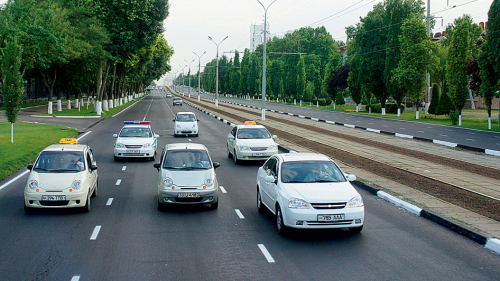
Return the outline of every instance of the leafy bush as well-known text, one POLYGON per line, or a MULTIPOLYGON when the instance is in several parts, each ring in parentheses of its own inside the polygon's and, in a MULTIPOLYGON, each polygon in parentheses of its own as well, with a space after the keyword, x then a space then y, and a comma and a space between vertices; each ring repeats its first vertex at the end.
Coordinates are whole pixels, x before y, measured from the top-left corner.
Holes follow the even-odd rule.
POLYGON ((432 91, 432 96, 430 105, 428 109, 428 112, 431 114, 436 114, 436 110, 438 106, 439 102, 439 96, 440 90, 438 85, 437 84, 433 84, 432 91))
MULTIPOLYGON (((397 114, 397 104, 394 102, 388 102, 385 104, 386 112, 386 113, 397 114)), ((373 114, 374 113, 381 113, 381 104, 379 103, 375 104, 372 104, 371 109, 373 114)), ((404 103, 399 106, 401 107, 401 111, 404 111, 405 107, 404 103)))
POLYGON ((453 110, 449 112, 449 117, 452 122, 453 125, 458 125, 459 121, 459 115, 458 110, 453 110))
POLYGON ((442 93, 440 96, 437 108, 436 109, 436 115, 448 115, 451 111, 455 110, 455 108, 450 98, 447 93, 442 93))
POLYGON ((342 105, 346 103, 345 102, 344 97, 342 93, 337 93, 336 97, 336 101, 334 102, 338 105, 342 105))

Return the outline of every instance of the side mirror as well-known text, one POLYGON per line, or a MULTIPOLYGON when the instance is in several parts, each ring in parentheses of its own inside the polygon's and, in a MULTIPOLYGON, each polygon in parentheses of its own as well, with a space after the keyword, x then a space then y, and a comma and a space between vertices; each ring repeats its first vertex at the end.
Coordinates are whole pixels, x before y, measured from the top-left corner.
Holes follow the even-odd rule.
POLYGON ((218 162, 213 162, 213 166, 215 170, 217 168, 220 167, 220 163, 218 162))
POLYGON ((175 119, 174 119, 171 121, 175 122, 175 119))
POLYGON ((160 136, 158 134, 154 134, 154 138, 159 138, 160 136))
POLYGON ((197 119, 197 123, 198 122, 201 120, 197 119))
POLYGON ((153 165, 159 172, 160 168, 160 163, 156 163, 153 165))
POLYGON ((277 135, 273 135, 272 137, 274 141, 275 140, 277 139, 277 135))
POLYGON ((95 165, 91 165, 90 168, 92 171, 96 170, 99 168, 95 165))
POLYGON ((113 134, 113 137, 116 138, 119 136, 117 134, 113 134))
POLYGON ((356 179, 357 179, 355 175, 351 174, 347 174, 346 177, 348 181, 356 181, 356 179))
POLYGON ((266 176, 264 180, 265 180, 266 183, 276 183, 277 181, 277 179, 273 176, 266 176))
POLYGON ((26 168, 29 170, 32 170, 33 168, 33 164, 29 164, 29 166, 28 164, 26 168))

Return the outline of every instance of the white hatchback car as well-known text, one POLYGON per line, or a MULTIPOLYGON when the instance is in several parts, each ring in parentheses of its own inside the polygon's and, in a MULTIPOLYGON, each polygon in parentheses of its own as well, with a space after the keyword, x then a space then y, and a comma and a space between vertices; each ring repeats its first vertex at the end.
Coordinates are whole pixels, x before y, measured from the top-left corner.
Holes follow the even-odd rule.
POLYGON ((347 228, 354 233, 358 233, 362 230, 364 223, 364 206, 362 198, 349 181, 357 180, 354 175, 346 175, 341 170, 331 159, 324 155, 312 153, 295 153, 291 154, 277 154, 268 159, 258 171, 257 178, 257 209, 262 212, 266 208, 276 215, 276 224, 278 233, 283 234, 289 228, 313 229, 334 228, 347 228))
POLYGON ((256 125, 255 121, 247 121, 242 125, 236 125, 228 135, 227 140, 227 154, 229 158, 233 158, 234 162, 237 163, 241 160, 267 160, 270 156, 278 153, 278 146, 275 142, 277 136, 275 135, 271 136, 268 130, 262 125, 256 125))
POLYGON ((174 135, 175 137, 183 135, 192 135, 197 137, 199 133, 198 120, 193 112, 178 112, 175 119, 173 119, 174 123, 174 135))
POLYGON ((157 145, 157 139, 160 137, 151 130, 150 121, 124 121, 124 125, 119 134, 113 134, 113 137, 117 138, 114 148, 114 160, 117 161, 124 157, 146 157, 153 161, 155 160, 157 145))
POLYGON ((157 205, 159 210, 162 210, 164 205, 175 204, 210 204, 211 209, 217 209, 219 201, 218 190, 219 188, 216 176, 215 169, 221 165, 217 162, 212 162, 207 149, 204 145, 192 143, 175 143, 166 145, 161 154, 160 162, 153 165, 158 171, 158 184, 157 182, 158 196, 157 205))
POLYGON ((27 165, 27 169, 31 170, 24 191, 24 208, 26 213, 30 212, 35 208, 81 208, 85 211, 90 211, 90 198, 96 196, 98 184, 98 175, 96 163, 92 151, 88 145, 78 144, 76 139, 62 139, 59 144, 51 145, 42 150, 38 156, 34 164, 27 165))

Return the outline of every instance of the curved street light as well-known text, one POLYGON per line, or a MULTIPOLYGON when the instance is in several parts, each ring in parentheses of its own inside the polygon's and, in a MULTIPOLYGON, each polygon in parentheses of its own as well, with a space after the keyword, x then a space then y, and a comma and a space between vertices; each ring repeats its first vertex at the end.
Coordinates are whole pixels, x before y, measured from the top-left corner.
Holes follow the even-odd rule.
POLYGON ((207 52, 205 51, 204 50, 203 54, 199 55, 195 52, 192 52, 199 58, 199 62, 198 79, 198 101, 200 101, 201 88, 200 90, 201 82, 200 78, 201 70, 201 57, 207 52))
POLYGON ((264 23, 264 30, 263 57, 263 64, 262 85, 262 120, 265 121, 265 109, 266 89, 266 48, 267 20, 267 11, 269 8, 276 0, 275 0, 270 4, 269 4, 267 8, 259 1, 261 0, 257 0, 261 5, 263 8, 265 12, 264 23))
POLYGON ((219 66, 218 61, 218 48, 221 43, 229 37, 227 36, 218 43, 220 44, 218 44, 209 36, 208 35, 208 39, 213 42, 216 45, 217 49, 216 64, 216 93, 215 102, 215 106, 218 106, 218 71, 219 66))

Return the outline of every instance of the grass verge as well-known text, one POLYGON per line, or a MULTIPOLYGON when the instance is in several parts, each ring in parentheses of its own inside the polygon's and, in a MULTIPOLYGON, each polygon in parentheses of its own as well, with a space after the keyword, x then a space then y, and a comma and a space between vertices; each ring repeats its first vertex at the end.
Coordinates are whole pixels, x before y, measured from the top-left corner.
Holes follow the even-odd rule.
POLYGON ((40 151, 44 148, 51 144, 57 143, 61 138, 68 137, 74 137, 78 135, 78 130, 56 125, 39 124, 19 122, 14 123, 14 143, 11 143, 11 123, 7 122, 0 122, 0 181, 24 167, 29 163, 33 163, 40 151))

